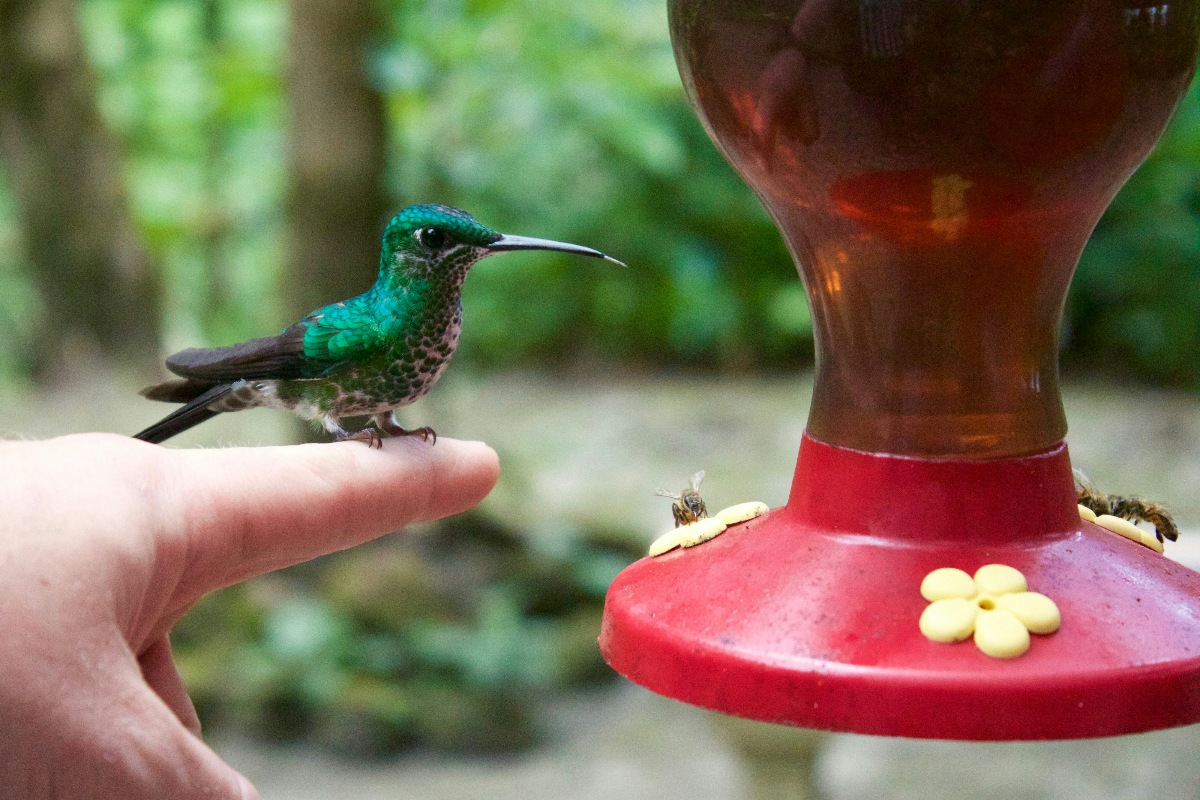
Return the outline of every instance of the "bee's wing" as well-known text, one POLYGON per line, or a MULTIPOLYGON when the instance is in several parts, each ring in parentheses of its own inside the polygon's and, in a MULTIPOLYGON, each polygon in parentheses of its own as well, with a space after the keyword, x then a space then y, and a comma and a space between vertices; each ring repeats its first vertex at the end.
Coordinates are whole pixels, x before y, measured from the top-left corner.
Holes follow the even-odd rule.
POLYGON ((690 483, 692 491, 697 491, 698 493, 700 483, 705 478, 705 470, 700 470, 691 477, 690 483))
POLYGON ((1094 486, 1091 481, 1083 470, 1073 466, 1072 471, 1076 489, 1087 489, 1094 490, 1094 486))
POLYGON ((676 500, 680 500, 680 494, 671 492, 660 488, 655 490, 654 494, 657 496, 667 497, 676 500))

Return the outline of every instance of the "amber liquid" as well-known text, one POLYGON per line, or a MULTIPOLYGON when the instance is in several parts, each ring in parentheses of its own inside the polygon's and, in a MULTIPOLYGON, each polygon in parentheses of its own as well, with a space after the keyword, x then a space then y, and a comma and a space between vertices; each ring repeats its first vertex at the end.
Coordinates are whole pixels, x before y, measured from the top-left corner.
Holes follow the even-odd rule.
POLYGON ((765 202, 792 249, 808 292, 816 330, 817 374, 808 432, 823 442, 863 450, 930 457, 989 458, 1040 452, 1060 442, 1067 429, 1057 385, 1057 333, 1069 280, 1088 236, 1113 195, 1153 147, 1196 69, 1200 0, 1149 5, 1128 0, 669 0, 672 36, 684 84, 712 138, 765 202))

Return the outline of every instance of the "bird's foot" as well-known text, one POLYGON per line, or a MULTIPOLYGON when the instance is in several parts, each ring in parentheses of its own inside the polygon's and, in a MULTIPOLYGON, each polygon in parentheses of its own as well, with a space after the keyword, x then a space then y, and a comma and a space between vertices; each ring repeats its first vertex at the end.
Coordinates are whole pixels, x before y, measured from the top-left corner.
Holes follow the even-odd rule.
POLYGON ((333 435, 336 442, 349 441, 363 441, 371 448, 382 449, 382 440, 378 432, 369 426, 351 433, 341 426, 338 419, 331 415, 326 415, 319 418, 320 423, 329 434, 333 435))
POLYGON ((367 443, 370 448, 382 449, 382 440, 378 432, 372 428, 366 428, 352 433, 343 431, 341 434, 335 434, 337 441, 361 441, 367 443))
POLYGON ((433 428, 426 426, 410 430, 399 425, 389 413, 375 416, 375 423, 381 430, 394 437, 417 436, 431 444, 436 444, 437 435, 433 428))

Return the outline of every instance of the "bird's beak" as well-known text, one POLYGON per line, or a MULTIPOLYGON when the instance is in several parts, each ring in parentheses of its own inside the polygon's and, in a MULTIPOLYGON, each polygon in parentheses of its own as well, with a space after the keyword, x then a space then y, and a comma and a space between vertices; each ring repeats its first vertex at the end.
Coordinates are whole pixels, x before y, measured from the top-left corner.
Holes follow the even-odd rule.
POLYGON ((605 259, 624 267, 625 264, 597 250, 578 245, 536 238, 508 235, 502 235, 500 239, 487 245, 487 249, 493 253, 524 250, 539 250, 563 252, 605 259))

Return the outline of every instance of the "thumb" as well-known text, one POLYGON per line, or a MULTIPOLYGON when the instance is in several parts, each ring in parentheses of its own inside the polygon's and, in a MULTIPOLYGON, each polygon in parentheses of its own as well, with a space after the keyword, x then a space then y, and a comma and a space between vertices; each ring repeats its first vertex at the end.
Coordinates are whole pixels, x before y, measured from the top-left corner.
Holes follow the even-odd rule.
POLYGON ((169 638, 164 634, 153 641, 150 645, 138 658, 144 680, 159 697, 172 711, 189 732, 199 736, 202 732, 199 718, 182 679, 174 663, 169 638))
POLYGON ((125 765, 117 764, 117 791, 98 793, 97 797, 131 797, 130 788, 140 783, 144 786, 146 799, 211 800, 259 800, 260 796, 249 780, 231 767, 194 733, 186 729, 174 711, 143 683, 140 713, 126 723, 138 729, 131 747, 113 749, 125 760, 125 765), (139 779, 136 783, 126 782, 127 770, 139 779))
MULTIPOLYGON (((130 657, 119 659, 125 666, 102 688, 93 683, 79 691, 91 693, 88 702, 68 703, 70 715, 54 724, 58 732, 47 731, 49 741, 58 741, 52 752, 42 752, 36 756, 52 774, 54 797, 121 798, 125 800, 259 800, 260 796, 247 779, 231 767, 182 724, 175 712, 144 682, 135 662, 130 657)), ((23 796, 41 796, 35 791, 23 796)))

